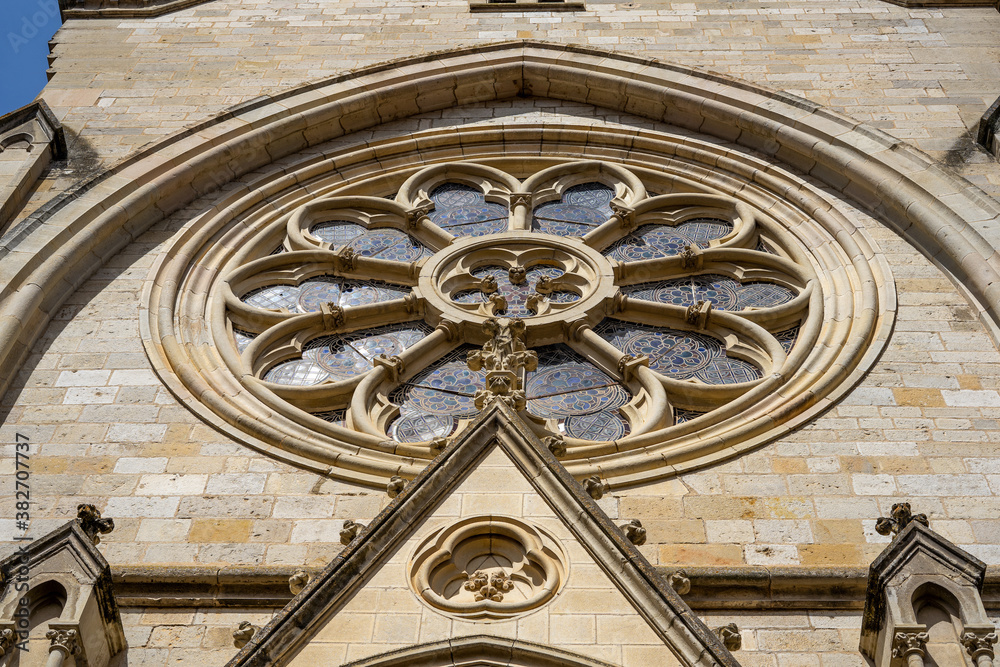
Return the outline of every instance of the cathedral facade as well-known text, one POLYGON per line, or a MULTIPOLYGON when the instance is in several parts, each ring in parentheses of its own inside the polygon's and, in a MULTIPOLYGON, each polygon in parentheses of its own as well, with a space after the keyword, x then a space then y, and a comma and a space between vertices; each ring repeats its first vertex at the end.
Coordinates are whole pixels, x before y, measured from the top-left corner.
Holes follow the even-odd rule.
POLYGON ((974 2, 565 2, 208 0, 60 0, 64 24, 51 43, 50 81, 35 103, 0 118, 0 449, 0 585, 0 667, 539 665, 546 666, 986 667, 994 664, 1000 591, 1000 171, 1000 13, 974 2))

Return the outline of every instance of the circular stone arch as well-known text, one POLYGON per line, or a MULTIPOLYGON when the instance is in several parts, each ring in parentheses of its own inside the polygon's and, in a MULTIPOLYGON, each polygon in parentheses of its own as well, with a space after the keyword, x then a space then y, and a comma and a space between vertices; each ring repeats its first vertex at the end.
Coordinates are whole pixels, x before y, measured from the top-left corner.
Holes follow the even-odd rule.
MULTIPOLYGON (((790 165, 840 193, 894 229, 943 268, 974 305, 996 340, 1000 260, 996 253, 1000 211, 994 201, 970 183, 941 169, 927 156, 888 135, 799 98, 698 71, 619 54, 533 42, 513 42, 394 62, 308 85, 246 104, 152 145, 42 208, 5 235, 0 250, 0 377, 5 390, 52 314, 73 291, 109 258, 155 222, 242 175, 278 159, 375 125, 453 106, 527 95, 587 103, 640 116, 719 139, 767 155, 773 162, 749 159, 744 152, 703 144, 717 168, 730 169, 766 189, 785 189, 787 199, 806 211, 817 204, 811 192, 787 187, 786 173, 774 163, 790 165)), ((141 316, 142 330, 156 371, 184 403, 206 416, 230 400, 214 393, 191 368, 169 368, 159 360, 179 351, 180 342, 168 332, 174 313, 166 309, 141 316)), ((412 476, 421 466, 415 463, 352 471, 350 460, 328 461, 309 452, 293 453, 273 447, 273 435, 255 432, 256 426, 238 432, 215 420, 216 425, 245 443, 304 466, 376 484, 395 466, 397 472, 412 476)), ((581 147, 598 139, 634 154, 688 156, 690 141, 657 142, 653 134, 608 132, 581 128, 577 138, 567 132, 560 142, 581 147)), ((267 197, 288 189, 297 180, 328 171, 331 153, 311 153, 295 175, 276 173, 220 198, 215 208, 224 218, 242 197, 267 197)), ((382 148, 377 160, 384 169, 399 168, 415 155, 433 156, 441 137, 430 131, 382 148)), ((462 145, 471 145, 497 132, 492 128, 464 128, 462 145)), ((714 459, 699 456, 666 464, 665 475, 714 459)), ((180 235, 188 241, 212 232, 192 223, 180 235)), ((170 285, 151 283, 147 303, 170 285)), ((718 442, 718 457, 736 454, 725 442, 718 442)), ((349 167, 337 175, 346 181, 353 177, 349 167)), ((813 405, 809 415, 826 406, 823 399, 813 405)), ((860 237, 846 240, 864 250, 860 237)))

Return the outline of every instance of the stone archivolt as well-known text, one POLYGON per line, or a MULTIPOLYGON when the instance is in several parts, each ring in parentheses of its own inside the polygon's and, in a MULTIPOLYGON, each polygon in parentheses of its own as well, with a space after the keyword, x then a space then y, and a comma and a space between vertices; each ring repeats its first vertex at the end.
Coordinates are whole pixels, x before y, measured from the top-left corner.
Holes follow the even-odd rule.
MULTIPOLYGON (((411 477, 436 453, 433 442, 462 430, 482 406, 474 402, 483 373, 447 359, 491 341, 483 326, 493 318, 521 318, 527 348, 555 350, 527 384, 522 413, 540 437, 562 436, 567 469, 580 478, 602 471, 613 482, 628 483, 707 463, 772 438, 809 416, 873 358, 892 318, 891 278, 883 261, 868 259, 864 234, 814 202, 798 207, 773 195, 751 202, 685 176, 683 164, 661 169, 584 160, 537 160, 540 169, 522 181, 498 167, 455 162, 297 191, 278 210, 233 209, 184 236, 171 255, 197 260, 165 263, 154 280, 179 284, 176 330, 147 347, 203 405, 191 406, 214 422, 228 422, 254 439, 328 466, 347 478, 375 484, 398 472, 411 477), (581 387, 561 386, 568 375, 590 377, 581 387)), ((162 314, 171 305, 158 303, 154 289, 148 312, 162 314)), ((149 331, 168 331, 161 317, 149 331)))
POLYGON ((465 519, 453 525, 437 529, 417 547, 409 565, 411 586, 421 599, 438 610, 464 618, 477 619, 504 619, 534 610, 550 601, 565 581, 567 574, 567 559, 557 540, 541 528, 515 518, 496 516, 480 516, 465 519))

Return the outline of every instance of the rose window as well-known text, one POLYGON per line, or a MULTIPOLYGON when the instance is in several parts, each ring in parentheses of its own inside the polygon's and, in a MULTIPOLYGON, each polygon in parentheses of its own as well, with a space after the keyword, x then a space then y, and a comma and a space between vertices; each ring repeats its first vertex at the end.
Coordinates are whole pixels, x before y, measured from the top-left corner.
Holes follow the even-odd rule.
MULTIPOLYGON (((449 163, 412 171, 388 192, 369 184, 296 203, 234 244, 240 248, 215 270, 190 273, 191 294, 205 294, 197 275, 217 275, 204 300, 213 345, 232 380, 210 409, 260 440, 362 475, 417 470, 473 422, 493 397, 506 401, 574 474, 641 475, 738 442, 759 442, 775 425, 814 405, 857 360, 867 341, 846 344, 843 312, 866 306, 858 260, 848 260, 821 227, 796 214, 805 239, 790 233, 778 219, 742 200, 604 162, 567 162, 524 175, 473 163, 449 163)), ((187 350, 202 345, 192 328, 187 350)), ((180 354, 169 340, 162 347, 167 356, 180 354)))

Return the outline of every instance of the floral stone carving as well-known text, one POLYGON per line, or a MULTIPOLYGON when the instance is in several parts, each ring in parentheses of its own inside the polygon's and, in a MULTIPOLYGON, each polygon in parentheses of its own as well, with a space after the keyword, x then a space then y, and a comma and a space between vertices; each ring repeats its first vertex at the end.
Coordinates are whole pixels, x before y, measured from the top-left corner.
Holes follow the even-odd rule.
POLYGON ((437 529, 418 546, 410 562, 410 583, 420 598, 434 608, 461 617, 476 619, 502 619, 528 612, 545 604, 553 598, 565 580, 567 558, 557 540, 541 528, 515 518, 494 516, 481 516, 464 519, 453 525, 437 529))

